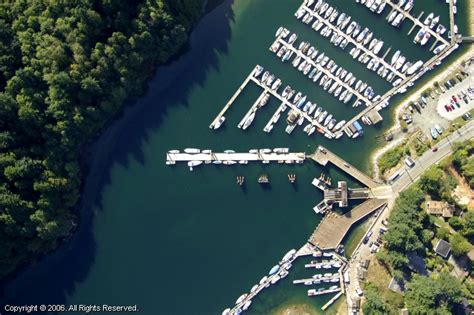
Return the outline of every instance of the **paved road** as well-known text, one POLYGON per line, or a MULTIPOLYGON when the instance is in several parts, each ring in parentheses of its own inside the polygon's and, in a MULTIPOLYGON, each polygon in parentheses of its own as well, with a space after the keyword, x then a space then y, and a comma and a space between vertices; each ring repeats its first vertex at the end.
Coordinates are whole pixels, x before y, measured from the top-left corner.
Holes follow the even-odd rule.
POLYGON ((474 137, 474 121, 471 121, 457 131, 443 139, 436 145, 438 147, 438 151, 434 152, 430 150, 425 153, 415 161, 415 166, 411 168, 407 167, 404 167, 400 176, 393 184, 392 187, 395 193, 399 193, 413 182, 417 180, 422 173, 432 165, 438 162, 448 155, 452 153, 452 145, 454 142, 463 141, 468 139, 474 137))
POLYGON ((473 120, 448 137, 440 141, 437 145, 438 149, 437 152, 428 151, 415 161, 415 166, 411 168, 406 167, 402 169, 403 173, 394 183, 392 186, 394 192, 394 196, 389 202, 388 206, 376 217, 371 218, 372 222, 367 232, 372 231, 372 235, 368 244, 363 244, 361 242, 354 252, 349 263, 350 284, 346 286, 346 296, 348 307, 348 311, 350 314, 351 301, 356 295, 356 289, 360 288, 361 284, 357 278, 357 271, 361 262, 371 256, 369 245, 371 241, 378 239, 380 229, 382 225, 382 220, 386 220, 389 216, 396 196, 399 192, 407 188, 410 184, 418 179, 422 173, 428 169, 432 165, 437 163, 452 152, 452 143, 459 141, 463 141, 468 139, 474 137, 474 122, 473 120))

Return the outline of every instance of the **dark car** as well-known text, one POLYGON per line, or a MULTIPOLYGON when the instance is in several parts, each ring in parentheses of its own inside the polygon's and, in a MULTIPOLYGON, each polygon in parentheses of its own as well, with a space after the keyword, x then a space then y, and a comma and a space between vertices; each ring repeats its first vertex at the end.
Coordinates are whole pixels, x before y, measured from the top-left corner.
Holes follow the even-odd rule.
POLYGON ((432 152, 437 152, 438 150, 438 146, 437 148, 436 146, 432 148, 432 152))

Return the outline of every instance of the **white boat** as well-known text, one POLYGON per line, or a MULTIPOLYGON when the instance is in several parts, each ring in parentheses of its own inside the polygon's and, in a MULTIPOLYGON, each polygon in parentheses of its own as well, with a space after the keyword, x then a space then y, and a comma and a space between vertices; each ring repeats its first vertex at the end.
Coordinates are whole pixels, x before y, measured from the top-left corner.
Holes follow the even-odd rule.
POLYGON ((265 283, 268 279, 268 278, 269 277, 265 276, 260 280, 259 284, 261 284, 265 283))
POLYGON ((242 128, 244 130, 245 130, 250 126, 253 121, 255 117, 256 112, 252 112, 248 117, 245 122, 242 128))
POLYGON ((200 149, 192 148, 188 148, 184 149, 184 152, 190 154, 195 154, 200 153, 200 149))
POLYGON ((308 136, 312 135, 315 131, 316 129, 315 125, 314 127, 313 125, 308 132, 308 136))
POLYGON ((344 120, 343 120, 339 122, 334 126, 333 131, 336 131, 340 129, 345 125, 346 121, 344 120))
POLYGON ((443 34, 446 32, 446 27, 440 24, 439 24, 436 29, 436 31, 437 33, 442 35, 443 34))
POLYGON ((319 11, 320 16, 322 14, 328 9, 329 5, 328 3, 324 3, 321 7, 319 11))
POLYGON ((340 86, 335 90, 334 95, 336 98, 339 97, 340 93, 342 92, 342 88, 344 87, 340 86))
POLYGON ((317 106, 315 102, 314 104, 311 105, 308 111, 308 115, 311 115, 313 113, 317 106))
POLYGON ((219 129, 221 127, 225 120, 225 117, 223 116, 221 116, 218 121, 217 121, 213 127, 213 129, 219 129))
POLYGON ((255 67, 253 75, 256 77, 257 77, 262 73, 263 69, 263 67, 259 65, 255 65, 257 66, 255 67))
POLYGON ((327 116, 328 112, 327 111, 323 111, 320 115, 318 119, 318 123, 322 123, 327 116))
POLYGON ((426 44, 427 43, 431 36, 432 35, 428 32, 426 32, 423 37, 423 38, 420 43, 421 46, 422 44, 422 46, 426 44))
POLYGON ((220 160, 214 160, 212 163, 217 165, 222 164, 222 161, 220 160))
POLYGON ((392 23, 392 26, 398 27, 400 24, 404 16, 403 13, 399 13, 392 23))
POLYGON ((230 160, 226 160, 222 162, 224 165, 233 165, 237 163, 236 161, 230 160))
POLYGON ((271 284, 274 284, 280 280, 280 276, 279 275, 275 275, 271 280, 271 284))
POLYGON ((335 127, 336 121, 337 123, 336 119, 332 118, 329 122, 327 126, 328 129, 331 130, 335 127))
POLYGON ((194 161, 190 161, 187 163, 191 171, 192 169, 193 171, 193 167, 200 165, 204 162, 203 161, 199 161, 193 160, 194 161))
POLYGON ((434 55, 435 54, 439 54, 442 50, 444 50, 446 46, 446 44, 442 44, 438 46, 433 50, 434 55))
POLYGON ((385 43, 381 40, 379 40, 375 46, 373 50, 373 53, 377 55, 380 51, 382 48, 384 44, 385 43))
POLYGON ((373 33, 369 31, 369 32, 366 36, 363 41, 363 45, 367 45, 372 38, 373 37, 373 33))
POLYGON ((397 11, 395 10, 389 15, 388 22, 391 23, 393 21, 397 14, 397 11))
POLYGON ((343 101, 345 105, 347 103, 348 103, 353 96, 353 93, 351 92, 349 92, 346 97, 345 97, 343 101))
POLYGON ((270 276, 278 272, 280 268, 280 266, 278 265, 276 265, 272 267, 269 273, 270 276))
POLYGON ((277 90, 280 86, 282 82, 281 79, 277 79, 273 84, 271 88, 273 90, 277 90))
POLYGON ((343 101, 349 91, 348 90, 344 90, 339 97, 339 101, 343 101))
POLYGON ((355 21, 352 21, 349 25, 347 29, 346 28, 346 33, 347 35, 351 35, 351 34, 355 28, 357 24, 355 21))
POLYGON ((429 27, 432 29, 434 28, 439 21, 440 20, 440 16, 436 16, 431 22, 429 27))
POLYGON ((329 114, 325 119, 323 125, 326 126, 328 125, 333 116, 331 115, 333 114, 329 114))
POLYGON ((291 44, 295 42, 298 36, 294 33, 293 33, 290 37, 288 41, 288 44, 291 44))
POLYGON ((406 62, 403 66, 401 70, 402 73, 405 73, 410 66, 411 68, 412 63, 410 62, 406 62))
POLYGON ((423 23, 428 26, 430 25, 434 17, 434 13, 430 13, 425 19, 423 23))
POLYGON ((301 9, 296 12, 295 11, 295 16, 297 19, 301 19, 304 15, 306 12, 305 8, 301 8, 301 9))
POLYGON ((245 293, 243 294, 237 299, 235 304, 239 304, 244 301, 244 300, 247 296, 249 294, 245 293))
POLYGON ((257 284, 256 284, 251 288, 250 292, 253 293, 256 291, 259 285, 257 284))
POLYGON ((225 309, 222 313, 222 315, 229 315, 231 310, 232 309, 229 308, 225 309))
POLYGON ((374 38, 370 41, 368 49, 371 50, 373 49, 378 42, 378 39, 374 38))
POLYGON ((398 78, 397 81, 396 79, 392 85, 395 87, 396 87, 402 82, 402 78, 398 78))
POLYGON ((265 71, 263 75, 262 74, 261 82, 264 83, 268 78, 270 74, 270 73, 269 71, 265 71))
POLYGON ((406 61, 406 57, 402 55, 402 56, 399 57, 396 62, 394 66, 396 70, 399 70, 405 62, 406 61))
POLYGON ((402 9, 407 12, 408 12, 413 8, 414 2, 413 0, 409 0, 406 4, 404 8, 402 9))
POLYGON ((376 13, 379 14, 381 14, 384 9, 386 5, 386 2, 385 1, 381 3, 377 9, 376 13))
POLYGON ((322 107, 318 107, 315 112, 313 116, 313 118, 317 118, 319 115, 323 110, 323 109, 322 107))
POLYGON ((423 65, 423 61, 420 60, 418 61, 407 69, 407 73, 408 75, 412 75, 414 73, 423 65))
POLYGON ((269 154, 273 151, 272 150, 268 148, 264 148, 259 150, 260 153, 269 154))
POLYGON ((299 66, 298 65, 300 64, 302 58, 299 56, 298 56, 293 60, 292 64, 295 68, 299 66))
POLYGON ((250 306, 252 302, 253 301, 249 300, 242 306, 242 310, 244 310, 244 311, 248 309, 250 306))
POLYGON ((401 53, 400 50, 397 50, 393 56, 392 55, 391 61, 391 65, 394 65, 397 60, 399 57, 401 53))
POLYGON ((346 14, 345 13, 341 13, 338 18, 336 22, 336 26, 340 26, 341 23, 345 20, 346 16, 346 14))
POLYGON ((311 72, 310 72, 308 77, 309 79, 313 79, 314 75, 316 74, 318 70, 317 67, 314 67, 311 72))
POLYGON ((318 72, 313 78, 313 82, 315 82, 320 78, 323 73, 324 72, 318 72))
POLYGON ((169 150, 168 153, 173 154, 177 154, 181 152, 178 150, 169 150))

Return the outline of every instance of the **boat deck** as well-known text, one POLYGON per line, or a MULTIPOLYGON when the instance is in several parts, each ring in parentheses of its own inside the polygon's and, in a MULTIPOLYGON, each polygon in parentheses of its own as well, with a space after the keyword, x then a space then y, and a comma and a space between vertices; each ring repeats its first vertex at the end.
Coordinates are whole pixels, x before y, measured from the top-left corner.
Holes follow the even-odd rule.
POLYGON ((343 215, 339 215, 333 214, 325 216, 310 238, 308 242, 318 247, 322 250, 326 250, 335 249, 341 242, 353 224, 385 205, 387 201, 383 199, 370 199, 343 215))

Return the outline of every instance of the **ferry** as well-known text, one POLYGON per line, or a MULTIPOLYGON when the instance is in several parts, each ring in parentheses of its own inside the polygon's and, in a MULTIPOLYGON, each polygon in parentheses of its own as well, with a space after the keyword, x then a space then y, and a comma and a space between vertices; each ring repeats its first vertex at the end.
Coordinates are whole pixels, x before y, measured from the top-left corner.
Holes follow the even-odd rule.
POLYGON ((200 149, 192 148, 188 148, 184 149, 184 152, 190 154, 196 154, 200 153, 200 149))
POLYGON ((215 129, 215 130, 220 128, 224 122, 226 118, 223 116, 221 116, 217 122, 216 122, 214 126, 213 124, 213 129, 215 129))

